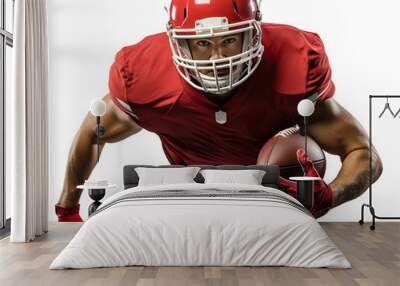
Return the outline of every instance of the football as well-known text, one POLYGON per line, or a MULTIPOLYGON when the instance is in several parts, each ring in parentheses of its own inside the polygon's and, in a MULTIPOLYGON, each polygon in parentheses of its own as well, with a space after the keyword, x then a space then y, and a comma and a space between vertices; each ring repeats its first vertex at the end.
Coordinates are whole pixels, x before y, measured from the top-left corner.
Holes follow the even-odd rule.
MULTIPOLYGON (((280 168, 280 175, 285 178, 288 178, 292 176, 303 176, 303 171, 297 159, 296 152, 299 149, 305 147, 305 137, 301 135, 298 127, 293 127, 284 130, 278 133, 266 142, 264 146, 260 150, 257 161, 257 165, 278 165, 280 168)), ((309 136, 307 138, 307 149, 308 156, 313 163, 321 178, 324 176, 326 168, 326 158, 324 153, 320 146, 309 136)))

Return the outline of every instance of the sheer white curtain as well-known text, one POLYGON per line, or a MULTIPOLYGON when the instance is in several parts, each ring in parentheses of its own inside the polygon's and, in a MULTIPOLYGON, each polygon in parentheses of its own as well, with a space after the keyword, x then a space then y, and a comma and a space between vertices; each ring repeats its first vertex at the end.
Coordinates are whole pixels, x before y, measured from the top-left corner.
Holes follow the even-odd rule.
POLYGON ((48 57, 46 0, 16 0, 15 4, 14 37, 14 48, 13 90, 11 94, 10 103, 12 107, 7 116, 10 137, 9 157, 11 196, 11 242, 27 242, 32 240, 46 232, 48 228, 48 116, 47 108, 48 86, 48 57))

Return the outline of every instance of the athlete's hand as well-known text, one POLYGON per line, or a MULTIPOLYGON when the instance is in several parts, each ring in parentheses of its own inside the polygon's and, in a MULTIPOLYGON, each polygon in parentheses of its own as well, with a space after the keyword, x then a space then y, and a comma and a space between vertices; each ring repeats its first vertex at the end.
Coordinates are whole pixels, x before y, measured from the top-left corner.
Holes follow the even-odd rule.
MULTIPOLYGON (((322 216, 327 213, 332 206, 333 197, 332 192, 332 188, 322 180, 314 181, 314 207, 310 210, 314 217, 318 218, 322 216)), ((312 162, 309 158, 305 153, 304 149, 298 149, 296 153, 298 162, 299 162, 305 172, 306 176, 316 177, 320 177, 312 162)), ((281 189, 296 198, 296 193, 297 187, 296 182, 291 181, 281 177, 279 179, 279 185, 281 189)))
POLYGON ((59 204, 55 204, 55 211, 59 222, 83 222, 83 221, 79 213, 80 205, 80 204, 70 207, 64 207, 59 204))

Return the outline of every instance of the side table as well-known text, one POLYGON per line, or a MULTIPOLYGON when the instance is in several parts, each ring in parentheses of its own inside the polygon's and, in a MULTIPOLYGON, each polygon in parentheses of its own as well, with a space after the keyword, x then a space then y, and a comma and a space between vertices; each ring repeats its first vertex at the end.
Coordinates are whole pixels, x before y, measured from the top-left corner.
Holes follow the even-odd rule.
POLYGON ((80 185, 76 187, 79 189, 88 189, 88 193, 90 198, 95 201, 88 207, 88 213, 90 217, 92 213, 96 211, 98 207, 102 204, 100 200, 104 198, 107 189, 111 189, 116 187, 116 185, 112 184, 110 185, 105 186, 85 185, 80 185))
POLYGON ((296 181, 297 187, 296 195, 298 200, 308 209, 309 209, 310 211, 314 204, 314 181, 322 180, 320 179, 322 178, 318 177, 300 176, 302 177, 290 177, 289 179, 293 181, 296 181))

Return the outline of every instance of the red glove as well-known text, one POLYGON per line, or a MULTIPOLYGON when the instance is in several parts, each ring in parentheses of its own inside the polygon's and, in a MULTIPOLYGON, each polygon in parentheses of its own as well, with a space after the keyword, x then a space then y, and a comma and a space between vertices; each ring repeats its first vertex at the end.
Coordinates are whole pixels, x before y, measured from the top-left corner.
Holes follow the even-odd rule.
POLYGON ((79 214, 80 204, 70 207, 63 207, 59 204, 55 204, 55 211, 59 222, 84 222, 79 214))
MULTIPOLYGON (((333 195, 331 187, 327 185, 322 179, 314 182, 314 207, 310 210, 314 217, 318 218, 326 214, 332 206, 333 200, 333 195)), ((305 155, 305 151, 302 149, 298 149, 296 153, 299 162, 306 174, 306 176, 316 177, 320 177, 311 160, 305 155)), ((296 191, 297 187, 295 182, 288 180, 284 178, 280 177, 279 182, 281 189, 296 198, 296 191)))

